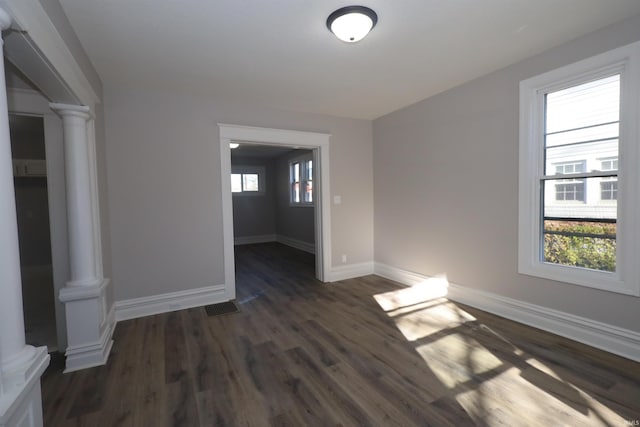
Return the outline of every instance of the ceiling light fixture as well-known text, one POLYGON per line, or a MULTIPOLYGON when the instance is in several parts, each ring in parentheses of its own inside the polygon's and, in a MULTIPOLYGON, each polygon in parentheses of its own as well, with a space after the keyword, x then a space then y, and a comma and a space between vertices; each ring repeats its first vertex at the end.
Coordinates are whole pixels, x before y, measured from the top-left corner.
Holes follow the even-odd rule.
POLYGON ((231 143, 229 144, 230 148, 231 149, 235 149, 239 147, 239 144, 237 143, 231 143))
POLYGON ((337 37, 341 40, 348 43, 354 43, 363 39, 373 28, 377 22, 377 14, 370 8, 363 6, 346 6, 335 11, 328 16, 326 24, 329 30, 337 37))

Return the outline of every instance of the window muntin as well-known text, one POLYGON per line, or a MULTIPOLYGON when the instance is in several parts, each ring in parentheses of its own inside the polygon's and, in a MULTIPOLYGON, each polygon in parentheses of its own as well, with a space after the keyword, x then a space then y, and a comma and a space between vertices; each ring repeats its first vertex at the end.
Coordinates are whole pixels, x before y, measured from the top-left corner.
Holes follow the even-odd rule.
POLYGON ((518 273, 626 294, 640 296, 640 265, 635 258, 640 251, 640 219, 636 216, 640 208, 640 186, 635 185, 640 179, 640 124, 640 41, 573 64, 532 77, 520 83, 520 109, 518 273), (613 251, 602 246, 615 246, 615 264, 611 265, 611 257, 594 267, 582 262, 556 260, 550 262, 548 239, 554 236, 562 236, 578 242, 579 247, 594 247, 591 252, 612 255, 613 251), (584 180, 584 202, 555 200, 557 180, 584 180), (556 175, 555 164, 585 160, 584 172, 556 175), (586 101, 580 98, 589 87, 600 101, 586 101), (570 114, 564 123, 552 114, 563 109, 570 114), (558 94, 573 95, 575 100, 565 97, 566 105, 552 102, 561 98, 558 94), (618 99, 605 91, 612 86, 618 86, 618 99), (594 108, 586 115, 585 103, 594 108), (605 163, 607 159, 617 160, 617 168, 615 162, 605 163), (568 230, 558 227, 569 226, 568 230))

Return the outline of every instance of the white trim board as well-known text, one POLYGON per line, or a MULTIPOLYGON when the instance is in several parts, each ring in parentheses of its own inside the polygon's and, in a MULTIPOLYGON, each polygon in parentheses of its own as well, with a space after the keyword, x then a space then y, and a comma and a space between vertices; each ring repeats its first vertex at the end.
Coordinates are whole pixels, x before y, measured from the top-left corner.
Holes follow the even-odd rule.
MULTIPOLYGON (((509 298, 488 292, 474 289, 453 283, 449 283, 447 298, 517 322, 544 330, 600 349, 615 354, 640 362, 640 333, 630 330, 540 306, 509 298)), ((375 274, 398 282, 405 285, 410 286, 423 282, 431 277, 380 263, 375 263, 375 274)))
POLYGON ((335 282, 370 275, 374 273, 374 264, 371 260, 370 262, 366 262, 360 263, 343 265, 332 268, 331 272, 330 281, 335 282))
POLYGON ((114 302, 116 321, 120 321, 185 309, 228 301, 225 292, 225 284, 174 292, 151 296, 118 301, 114 302))
POLYGON ((67 373, 103 365, 107 363, 113 343, 112 337, 115 329, 116 323, 113 305, 111 309, 105 317, 104 326, 99 341, 87 343, 76 346, 68 346, 65 352, 66 357, 66 361, 64 373, 67 373))
POLYGON ((276 235, 276 241, 287 246, 312 254, 315 254, 316 251, 314 243, 306 242, 286 236, 282 235, 276 235))
POLYGON ((264 235, 246 236, 234 237, 234 246, 243 245, 264 243, 273 242, 277 242, 285 245, 311 254, 315 254, 315 243, 307 242, 282 235, 272 234, 274 235, 264 235))
POLYGON ((234 237, 234 245, 243 245, 263 243, 273 242, 277 242, 277 235, 273 234, 268 235, 244 236, 234 237))

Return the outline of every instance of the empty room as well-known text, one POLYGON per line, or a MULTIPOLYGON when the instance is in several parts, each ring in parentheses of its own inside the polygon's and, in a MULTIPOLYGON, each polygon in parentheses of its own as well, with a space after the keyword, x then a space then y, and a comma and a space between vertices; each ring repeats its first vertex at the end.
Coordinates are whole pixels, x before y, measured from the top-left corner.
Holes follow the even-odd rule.
POLYGON ((640 2, 633 0, 487 0, 370 2, 225 0, 199 1, 1 0, 0 7, 3 63, 0 105, 0 427, 81 426, 640 426, 640 2))

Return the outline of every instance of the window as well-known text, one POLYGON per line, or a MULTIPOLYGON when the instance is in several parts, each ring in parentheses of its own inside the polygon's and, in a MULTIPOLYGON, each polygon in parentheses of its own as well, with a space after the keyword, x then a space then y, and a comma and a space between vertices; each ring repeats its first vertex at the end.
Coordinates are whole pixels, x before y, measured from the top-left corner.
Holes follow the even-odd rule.
POLYGON ((290 177, 290 201, 291 205, 308 206, 313 206, 313 161, 311 158, 311 153, 309 155, 293 159, 289 161, 290 177))
POLYGON ((640 207, 640 196, 637 185, 640 154, 637 122, 640 102, 640 42, 520 82, 519 263, 519 273, 627 294, 640 295, 639 270, 633 258, 639 248, 640 220, 634 213, 640 207))
POLYGON ((259 195, 264 194, 265 179, 265 171, 264 167, 258 166, 232 166, 231 183, 231 190, 234 195, 259 195))
MULTIPOLYGON (((585 201, 585 179, 565 179, 567 180, 556 181, 555 188, 555 199, 558 201, 585 201)), ((555 171, 556 175, 564 175, 584 172, 585 164, 584 160, 579 162, 574 162, 555 164, 555 171)))
MULTIPOLYGON (((606 201, 617 201, 617 177, 602 177, 600 184, 600 196, 601 200, 606 201)), ((618 171, 618 158, 610 158, 608 159, 601 159, 601 171, 618 171)))

